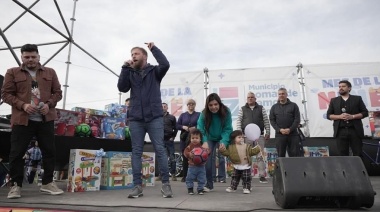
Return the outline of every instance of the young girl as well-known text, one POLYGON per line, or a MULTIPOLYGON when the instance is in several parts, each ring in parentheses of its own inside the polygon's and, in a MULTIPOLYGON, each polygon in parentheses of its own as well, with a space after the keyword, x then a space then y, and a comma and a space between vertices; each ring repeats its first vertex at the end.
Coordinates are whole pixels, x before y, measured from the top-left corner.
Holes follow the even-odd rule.
POLYGON ((258 145, 253 147, 249 144, 244 143, 244 139, 242 131, 236 130, 231 133, 230 137, 231 143, 227 149, 224 147, 220 147, 220 153, 228 157, 233 165, 234 169, 232 175, 231 185, 225 190, 228 192, 235 192, 240 181, 240 178, 242 178, 243 184, 243 194, 250 194, 251 182, 251 164, 252 166, 251 156, 256 155, 260 153, 260 148, 258 145))
POLYGON ((188 194, 193 195, 194 193, 193 186, 194 188, 194 181, 197 179, 198 183, 197 191, 199 195, 203 195, 204 193, 204 187, 206 183, 206 175, 205 164, 195 165, 192 159, 193 159, 194 154, 192 152, 193 149, 197 147, 202 147, 202 134, 199 130, 195 129, 191 129, 189 135, 190 141, 189 145, 185 148, 184 152, 184 156, 188 159, 188 165, 189 163, 186 180, 186 185, 188 189, 188 194))

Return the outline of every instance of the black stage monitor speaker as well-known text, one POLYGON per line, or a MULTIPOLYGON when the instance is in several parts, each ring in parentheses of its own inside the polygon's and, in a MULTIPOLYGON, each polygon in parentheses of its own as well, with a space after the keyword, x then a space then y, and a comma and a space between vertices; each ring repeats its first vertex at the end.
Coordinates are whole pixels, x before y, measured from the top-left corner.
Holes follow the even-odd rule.
POLYGON ((350 156, 342 157, 309 157, 277 158, 273 179, 273 193, 276 203, 283 208, 317 208, 321 207, 330 208, 350 208, 354 209, 362 207, 371 208, 374 203, 374 199, 375 191, 374 191, 363 163, 359 157, 350 156))

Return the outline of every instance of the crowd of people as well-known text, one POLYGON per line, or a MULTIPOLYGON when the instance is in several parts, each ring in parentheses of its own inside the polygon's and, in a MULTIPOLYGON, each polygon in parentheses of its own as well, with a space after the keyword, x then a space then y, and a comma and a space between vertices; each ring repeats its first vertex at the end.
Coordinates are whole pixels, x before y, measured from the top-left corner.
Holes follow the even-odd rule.
MULTIPOLYGON (((196 190, 200 195, 213 190, 215 181, 225 182, 225 170, 224 157, 228 157, 234 167, 231 183, 226 189, 227 192, 235 192, 242 178, 243 193, 249 194, 251 190, 251 156, 256 155, 259 162, 260 183, 267 183, 262 151, 266 142, 270 137, 270 126, 274 127, 276 147, 279 157, 285 157, 287 151, 290 158, 300 156, 300 140, 297 129, 300 124, 300 112, 298 106, 287 98, 288 94, 286 88, 279 88, 278 93, 278 102, 272 106, 268 116, 264 107, 258 104, 254 93, 248 91, 246 104, 240 108, 235 132, 233 128, 231 111, 222 101, 218 94, 212 93, 207 96, 204 107, 200 112, 195 111, 196 101, 192 99, 187 100, 187 111, 181 114, 178 120, 168 112, 168 105, 161 100, 160 85, 170 66, 169 62, 162 52, 153 42, 145 43, 159 65, 147 64, 148 53, 143 47, 135 47, 131 49, 131 58, 126 60, 122 67, 117 86, 120 92, 130 92, 130 98, 126 102, 128 106, 128 124, 132 149, 132 170, 134 187, 129 194, 128 198, 137 198, 143 196, 141 162, 145 136, 147 132, 155 150, 162 185, 161 192, 164 198, 173 197, 170 181, 170 173, 173 181, 177 180, 175 176, 174 139, 180 130, 180 150, 184 157, 182 182, 186 182, 187 194, 194 195, 194 181, 198 182, 196 190), (256 124, 260 129, 261 134, 258 139, 252 141, 245 137, 245 127, 250 124, 256 124), (194 163, 194 148, 202 147, 209 155, 204 163, 194 163), (217 172, 215 164, 217 159, 220 163, 217 172)), ((44 170, 40 191, 53 195, 58 195, 64 192, 53 183, 53 174, 55 163, 54 121, 57 116, 55 107, 62 97, 61 85, 54 69, 41 66, 37 45, 27 44, 21 47, 22 66, 7 70, 1 92, 1 96, 4 102, 12 106, 11 122, 12 126, 10 161, 11 188, 7 198, 20 198, 22 185, 24 165, 23 157, 31 137, 36 136, 41 150, 44 170)), ((331 100, 327 113, 327 118, 334 121, 334 135, 337 139, 339 154, 347 157, 350 147, 356 156, 361 156, 362 142, 364 135, 361 119, 368 116, 368 111, 360 96, 350 95, 351 85, 349 81, 345 80, 339 82, 339 96, 331 100)))

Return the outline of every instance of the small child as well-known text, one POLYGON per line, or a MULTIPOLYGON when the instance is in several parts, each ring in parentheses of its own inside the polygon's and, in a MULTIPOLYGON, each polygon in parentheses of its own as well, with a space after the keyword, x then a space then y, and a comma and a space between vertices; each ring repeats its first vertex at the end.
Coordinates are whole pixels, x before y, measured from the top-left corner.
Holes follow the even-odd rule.
POLYGON ((202 133, 197 129, 195 129, 190 131, 189 136, 189 140, 190 142, 184 151, 184 156, 189 159, 188 160, 189 165, 187 174, 186 179, 186 185, 188 189, 188 194, 193 195, 194 193, 193 186, 194 188, 194 182, 196 179, 198 183, 197 190, 197 191, 199 195, 203 195, 204 194, 204 190, 203 189, 206 183, 206 176, 205 163, 203 163, 199 165, 195 165, 192 159, 194 155, 192 152, 193 149, 197 147, 202 147, 202 133))
POLYGON ((225 190, 228 192, 235 192, 240 181, 240 178, 242 178, 243 186, 243 194, 250 194, 251 184, 251 164, 252 166, 251 156, 256 155, 260 153, 260 147, 258 146, 253 147, 249 144, 244 143, 244 139, 242 131, 236 130, 231 133, 230 137, 231 143, 228 148, 222 147, 219 149, 222 155, 229 157, 230 160, 233 165, 234 169, 232 175, 231 185, 225 190))
POLYGON ((28 180, 29 184, 32 184, 34 180, 36 172, 37 171, 39 171, 39 178, 42 176, 40 176, 42 173, 41 167, 42 163, 41 161, 42 157, 41 151, 38 145, 38 141, 35 140, 35 138, 32 138, 31 142, 30 140, 30 147, 26 152, 23 158, 26 159, 27 173, 28 180))

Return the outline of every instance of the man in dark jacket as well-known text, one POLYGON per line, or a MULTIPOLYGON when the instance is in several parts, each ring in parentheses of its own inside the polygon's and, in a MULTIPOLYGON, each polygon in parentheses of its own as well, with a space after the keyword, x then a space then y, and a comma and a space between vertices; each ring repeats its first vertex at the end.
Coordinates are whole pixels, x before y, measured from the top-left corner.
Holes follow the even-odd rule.
POLYGON ((350 95, 351 88, 351 84, 348 80, 344 80, 339 82, 339 92, 340 96, 335 98, 331 99, 329 107, 327 111, 327 119, 334 120, 333 126, 334 128, 334 137, 337 138, 337 145, 340 156, 349 156, 349 147, 351 147, 354 156, 362 156, 362 139, 364 136, 364 132, 363 125, 361 119, 362 119, 368 116, 368 111, 361 97, 361 96, 350 95))
POLYGON ((300 114, 299 109, 296 103, 291 102, 287 97, 288 96, 286 88, 280 88, 278 91, 278 102, 271 107, 270 114, 270 122, 276 133, 275 134, 276 147, 277 151, 279 157, 285 157, 287 149, 289 157, 295 157, 300 156, 300 139, 297 130, 297 128, 300 123, 300 114))
POLYGON ((171 170, 169 170, 172 175, 172 181, 176 181, 177 180, 175 174, 176 170, 175 151, 174 140, 176 136, 178 131, 176 127, 176 117, 168 113, 168 106, 166 103, 162 103, 163 110, 164 114, 163 113, 164 125, 164 142, 167 153, 169 157, 170 169, 171 170))
POLYGON ((167 155, 163 141, 164 137, 163 118, 163 114, 160 90, 160 85, 163 78, 169 69, 170 65, 164 54, 152 43, 146 43, 159 65, 154 66, 147 63, 147 54, 146 50, 140 47, 134 47, 131 51, 131 59, 125 62, 122 68, 118 83, 118 88, 120 92, 126 92, 130 91, 130 99, 129 116, 128 118, 132 144, 132 161, 133 179, 134 187, 128 197, 131 198, 137 198, 143 195, 142 184, 142 166, 141 159, 143 151, 145 134, 148 133, 151 141, 153 143, 158 162, 159 169, 162 180, 162 187, 161 192, 164 198, 173 196, 169 180, 169 173, 168 168, 167 155))

